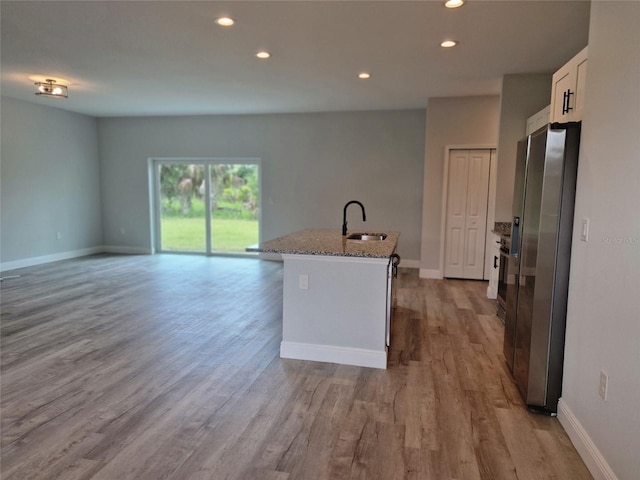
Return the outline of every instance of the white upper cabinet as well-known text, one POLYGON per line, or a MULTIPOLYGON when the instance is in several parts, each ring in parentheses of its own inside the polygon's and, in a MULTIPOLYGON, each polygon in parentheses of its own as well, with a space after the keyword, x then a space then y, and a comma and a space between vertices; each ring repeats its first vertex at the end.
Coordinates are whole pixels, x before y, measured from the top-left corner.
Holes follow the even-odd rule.
POLYGON ((562 67, 553 75, 553 80, 551 102, 551 122, 563 122, 580 121, 582 118, 584 91, 587 69, 587 51, 588 47, 586 47, 562 67))
POLYGON ((526 136, 534 132, 540 128, 550 123, 550 105, 549 105, 527 119, 526 128, 526 136))

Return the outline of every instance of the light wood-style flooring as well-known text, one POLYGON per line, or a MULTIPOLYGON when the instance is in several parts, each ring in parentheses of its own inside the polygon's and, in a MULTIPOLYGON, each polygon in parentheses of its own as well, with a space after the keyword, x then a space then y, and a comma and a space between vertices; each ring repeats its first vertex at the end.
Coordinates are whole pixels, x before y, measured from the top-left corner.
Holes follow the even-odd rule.
POLYGON ((502 480, 584 480, 592 478, 556 419, 527 412, 507 371, 502 355, 502 325, 494 313, 494 302, 485 298, 485 282, 419 279, 415 270, 400 269, 389 368, 384 370, 280 359, 282 303, 282 265, 274 262, 179 255, 131 256, 98 255, 13 271, 22 277, 1 282, 2 335, 1 366, 2 445, 0 473, 3 480, 55 479, 74 480, 242 479, 279 480, 345 479, 502 480))

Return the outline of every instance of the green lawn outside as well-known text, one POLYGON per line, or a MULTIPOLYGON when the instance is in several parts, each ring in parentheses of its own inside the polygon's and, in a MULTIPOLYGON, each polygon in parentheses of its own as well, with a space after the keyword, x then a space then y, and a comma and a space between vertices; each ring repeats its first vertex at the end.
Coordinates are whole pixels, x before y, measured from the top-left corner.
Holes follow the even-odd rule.
MULTIPOLYGON (((206 248, 205 237, 205 221, 203 217, 198 218, 178 217, 163 217, 161 223, 161 230, 162 250, 167 251, 198 252, 205 252, 206 248)), ((214 252, 244 252, 247 246, 258 243, 258 220, 226 219, 214 218, 212 222, 212 248, 214 252)))

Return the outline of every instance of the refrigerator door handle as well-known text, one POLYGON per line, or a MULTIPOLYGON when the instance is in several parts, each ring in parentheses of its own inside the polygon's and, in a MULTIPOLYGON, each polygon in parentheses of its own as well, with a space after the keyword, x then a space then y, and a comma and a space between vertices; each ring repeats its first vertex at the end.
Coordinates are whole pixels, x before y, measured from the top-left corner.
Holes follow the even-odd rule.
POLYGON ((518 258, 519 254, 519 243, 520 217, 514 215, 512 225, 512 229, 511 242, 510 255, 515 258, 518 258))

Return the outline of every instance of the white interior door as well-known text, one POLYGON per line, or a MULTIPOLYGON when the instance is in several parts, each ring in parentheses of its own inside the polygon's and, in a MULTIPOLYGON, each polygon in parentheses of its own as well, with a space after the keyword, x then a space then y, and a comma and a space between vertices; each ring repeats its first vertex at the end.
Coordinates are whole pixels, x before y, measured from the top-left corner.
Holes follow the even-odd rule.
POLYGON ((452 277, 463 278, 464 270, 465 235, 466 215, 469 150, 451 150, 449 160, 449 173, 447 195, 447 211, 445 245, 445 260, 444 277, 452 277))
POLYGON ((490 150, 451 150, 449 160, 449 170, 447 194, 444 277, 475 279, 483 279, 484 275, 485 244, 489 185, 490 157, 490 150))

